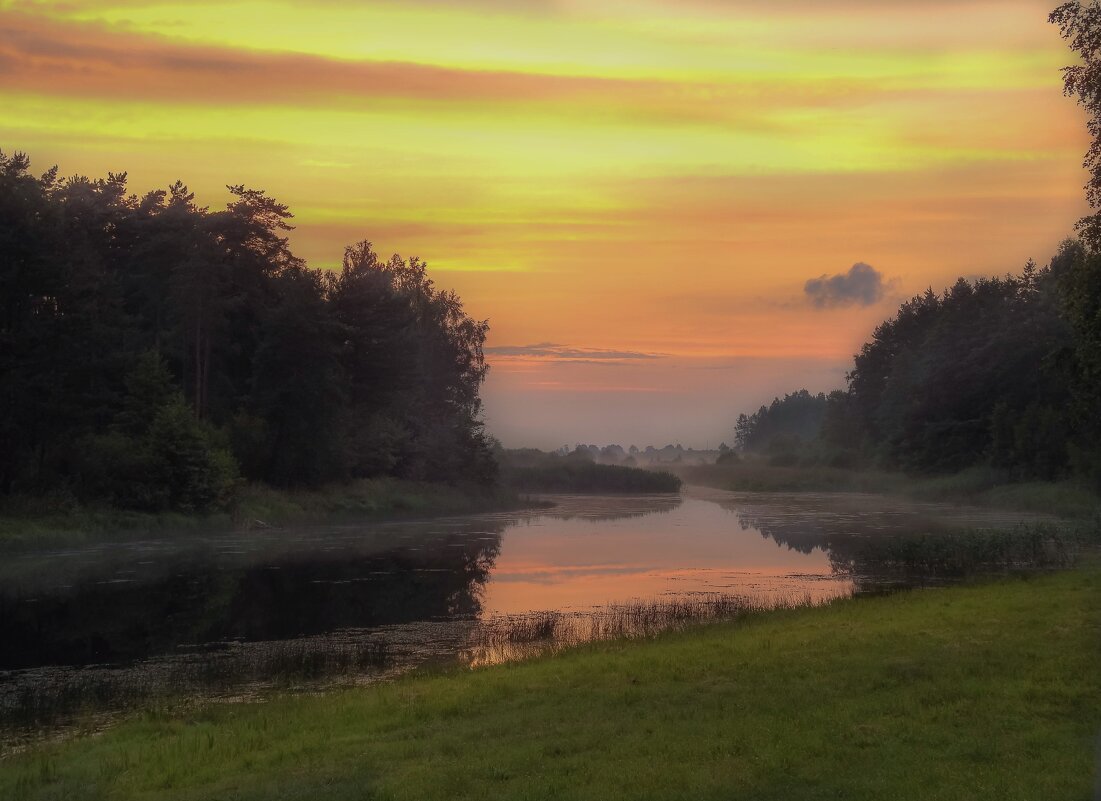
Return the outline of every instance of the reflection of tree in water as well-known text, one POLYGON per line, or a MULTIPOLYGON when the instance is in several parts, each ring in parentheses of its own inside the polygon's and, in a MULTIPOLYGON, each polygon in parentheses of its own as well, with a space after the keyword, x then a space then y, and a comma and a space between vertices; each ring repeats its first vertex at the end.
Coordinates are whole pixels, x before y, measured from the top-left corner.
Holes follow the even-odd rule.
POLYGON ((886 586, 917 585, 961 578, 983 572, 1067 565, 1075 557, 1078 547, 1074 534, 1054 525, 1017 525, 1007 529, 961 528, 942 521, 890 511, 852 513, 766 510, 749 508, 735 510, 742 530, 754 530, 784 546, 808 554, 816 548, 826 551, 833 573, 852 577, 858 592, 879 591, 886 586))
POLYGON ((374 679, 459 646, 464 631, 480 613, 483 590, 500 551, 502 533, 508 520, 395 525, 303 539, 289 531, 263 537, 170 544, 151 563, 142 548, 91 549, 65 571, 68 586, 46 582, 36 564, 18 580, 0 585, 0 672, 0 729, 0 743, 64 725, 75 715, 143 707, 150 698, 233 696, 273 686, 323 686, 374 679))
POLYGON ((481 592, 499 552, 504 523, 480 521, 432 535, 414 535, 382 548, 377 540, 357 544, 354 539, 306 542, 241 556, 207 548, 170 556, 152 569, 136 570, 120 579, 117 562, 105 560, 99 573, 94 566, 82 572, 80 581, 72 586, 0 590, 0 669, 10 670, 37 666, 127 662, 203 643, 279 640, 319 635, 347 628, 367 628, 453 617, 475 617, 481 612, 481 592))
POLYGON ((842 528, 828 518, 820 515, 747 509, 737 509, 736 513, 740 527, 744 530, 753 530, 785 547, 803 554, 809 554, 817 548, 825 551, 833 574, 852 578, 857 592, 866 592, 875 588, 880 582, 870 577, 873 573, 871 564, 861 564, 862 547, 855 542, 861 536, 851 531, 851 525, 842 528))
POLYGON ((815 549, 823 549, 827 547, 828 534, 820 521, 813 519, 782 520, 773 515, 768 515, 739 509, 736 513, 740 527, 744 530, 758 531, 763 537, 772 539, 778 543, 803 554, 809 554, 815 549))

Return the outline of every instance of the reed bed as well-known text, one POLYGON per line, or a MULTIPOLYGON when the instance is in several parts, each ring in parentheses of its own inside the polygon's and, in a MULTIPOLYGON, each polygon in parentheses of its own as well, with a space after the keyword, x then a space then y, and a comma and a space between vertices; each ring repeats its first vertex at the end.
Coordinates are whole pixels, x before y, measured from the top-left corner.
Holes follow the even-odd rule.
POLYGON ((477 666, 517 660, 590 642, 651 637, 663 632, 711 622, 730 621, 749 615, 781 608, 796 608, 813 606, 830 599, 816 599, 808 594, 773 594, 766 597, 715 593, 631 601, 584 611, 549 611, 487 618, 472 630, 464 658, 470 665, 477 666))
POLYGON ((887 579, 894 578, 917 585, 948 579, 958 579, 1009 572, 1060 569, 1075 565, 1085 553, 1096 552, 1101 539, 1096 527, 1068 527, 1055 524, 1039 523, 1007 530, 988 530, 978 529, 960 532, 934 532, 898 537, 857 540, 837 545, 831 550, 831 562, 836 572, 887 579))

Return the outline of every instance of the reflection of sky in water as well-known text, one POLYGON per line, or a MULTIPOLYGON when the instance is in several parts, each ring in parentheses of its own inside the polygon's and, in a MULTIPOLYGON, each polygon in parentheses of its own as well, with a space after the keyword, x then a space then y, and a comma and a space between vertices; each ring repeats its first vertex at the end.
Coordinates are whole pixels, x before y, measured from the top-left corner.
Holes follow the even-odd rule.
POLYGON ((7 729, 29 719, 44 732, 75 709, 123 710, 154 696, 235 697, 278 686, 319 686, 371 680, 430 661, 470 657, 475 663, 517 658, 548 644, 493 639, 502 623, 558 616, 553 638, 567 644, 615 622, 619 603, 655 601, 695 604, 748 600, 750 606, 838 597, 875 585, 877 562, 865 559, 867 546, 912 534, 973 528, 1003 528, 1023 518, 969 508, 848 494, 754 495, 689 487, 683 496, 555 496, 555 508, 446 518, 276 529, 97 544, 56 551, 13 555, 0 562, 0 754, 7 729))
POLYGON ((482 598, 485 614, 508 614, 550 609, 583 609, 615 602, 674 594, 715 593, 809 594, 816 599, 851 591, 851 582, 833 576, 826 552, 817 548, 806 554, 786 547, 750 528, 743 528, 735 514, 710 501, 688 498, 675 508, 643 516, 603 520, 539 516, 505 529, 501 550, 482 598))

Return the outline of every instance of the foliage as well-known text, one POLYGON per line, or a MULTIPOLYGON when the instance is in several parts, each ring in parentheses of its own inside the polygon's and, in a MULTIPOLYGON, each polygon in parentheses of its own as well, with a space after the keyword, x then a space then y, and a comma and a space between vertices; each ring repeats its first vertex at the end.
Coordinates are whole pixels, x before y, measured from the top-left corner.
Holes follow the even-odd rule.
POLYGON ((237 480, 237 466, 228 450, 219 446, 216 433, 206 424, 196 418, 180 393, 174 389, 169 372, 158 354, 148 353, 140 356, 135 367, 125 380, 127 391, 113 425, 104 433, 89 434, 80 443, 74 474, 83 495, 98 498, 120 507, 154 512, 168 510, 202 512, 225 506, 231 498, 237 480))
POLYGON ((122 509, 118 506, 84 506, 65 494, 6 497, 0 507, 0 552, 37 551, 92 542, 115 542, 170 534, 174 536, 200 532, 205 535, 237 529, 376 518, 435 516, 532 507, 532 502, 504 488, 467 483, 427 483, 384 477, 356 480, 314 488, 277 489, 265 484, 235 482, 232 501, 226 510, 199 514, 167 511, 149 512, 122 509))
POLYGON ((504 478, 509 486, 521 492, 602 493, 674 493, 680 490, 681 480, 672 474, 618 465, 597 464, 590 461, 566 457, 554 463, 537 466, 511 468, 505 471, 504 478))
POLYGON ((1071 361, 1074 384, 1072 419, 1077 435, 1071 446, 1071 461, 1079 472, 1089 477, 1095 486, 1101 487, 1101 382, 1101 6, 1096 1, 1084 4, 1076 0, 1061 5, 1050 14, 1049 21, 1057 25, 1061 34, 1078 57, 1078 63, 1064 68, 1064 88, 1067 95, 1076 97, 1087 113, 1087 127, 1091 140, 1083 164, 1089 174, 1085 189, 1086 199, 1094 212, 1077 223, 1083 243, 1064 249, 1065 269, 1061 278, 1067 315, 1075 335, 1075 345, 1071 361))
POLYGON ((737 445, 744 451, 772 451, 774 464, 792 466, 808 457, 840 468, 869 464, 913 473, 948 474, 987 464, 1016 481, 1064 479, 1070 475, 1101 489, 1101 286, 1101 4, 1074 1, 1061 4, 1049 17, 1081 60, 1064 70, 1065 92, 1077 98, 1087 113, 1091 144, 1083 162, 1089 173, 1085 197, 1095 212, 1077 223, 1082 240, 1065 242, 1046 268, 1028 261, 1021 275, 958 281, 941 295, 930 289, 904 303, 895 316, 879 325, 855 359, 846 390, 819 397, 800 391, 737 421, 737 445))
POLYGON ((781 452, 793 450, 802 442, 815 439, 820 431, 826 408, 826 396, 822 394, 812 395, 804 388, 796 392, 785 395, 783 399, 777 398, 768 406, 763 406, 751 415, 740 414, 735 427, 735 446, 744 451, 766 451, 781 452))
POLYGON ((744 492, 845 492, 895 494, 926 502, 951 502, 1009 510, 1033 512, 1083 520, 1101 521, 1101 497, 1077 480, 1012 482, 1004 472, 988 466, 974 466, 957 473, 912 477, 900 473, 835 467, 821 463, 814 453, 807 453, 805 464, 784 466, 769 464, 767 460, 747 458, 736 464, 716 464, 692 466, 679 471, 687 483, 744 492))
POLYGON ((812 396, 803 389, 739 419, 736 434, 741 450, 768 453, 773 466, 792 466, 811 463, 841 468, 872 466, 920 474, 952 474, 976 465, 990 465, 1012 480, 1056 480, 1077 472, 1075 458, 1097 446, 1079 435, 1088 429, 1082 363, 1089 326, 1075 324, 1073 309, 1079 294, 1069 287, 1085 254, 1080 245, 1068 241, 1047 267, 1038 268, 1029 261, 1020 275, 959 281, 940 295, 929 290, 903 303, 896 315, 879 325, 855 358, 846 390, 812 396))
POLYGON ((1095 250, 1101 243, 1101 153, 1101 8, 1096 1, 1083 4, 1080 0, 1062 3, 1049 16, 1049 22, 1058 26, 1061 35, 1080 59, 1079 63, 1064 68, 1064 92, 1069 96, 1075 96, 1088 115, 1087 127, 1092 141, 1082 163, 1090 175, 1085 187, 1086 200, 1095 212, 1079 221, 1078 227, 1085 241, 1095 250))
POLYGON ((420 480, 493 482, 495 467, 480 418, 479 390, 486 371, 482 348, 488 325, 469 318, 456 294, 436 289, 419 259, 380 261, 367 241, 348 248, 339 275, 310 269, 288 249, 289 209, 259 190, 230 186, 231 202, 221 212, 199 207, 183 183, 140 197, 127 193, 126 174, 59 180, 56 168, 36 178, 24 153, 0 156, 0 435, 0 496, 69 490, 84 502, 106 501, 133 508, 195 510, 226 504, 238 468, 246 478, 289 488, 378 475, 420 480))
POLYGON ((1069 429, 1064 416, 1072 392, 1063 363, 1073 344, 1072 333, 1062 315, 1058 257, 1045 269, 1028 264, 1022 275, 969 281, 962 279, 939 296, 929 291, 904 303, 896 316, 877 327, 870 342, 863 346, 849 375, 848 411, 856 416, 862 442, 884 466, 919 472, 950 472, 988 460, 1026 477, 1056 478, 1067 470, 1069 429))

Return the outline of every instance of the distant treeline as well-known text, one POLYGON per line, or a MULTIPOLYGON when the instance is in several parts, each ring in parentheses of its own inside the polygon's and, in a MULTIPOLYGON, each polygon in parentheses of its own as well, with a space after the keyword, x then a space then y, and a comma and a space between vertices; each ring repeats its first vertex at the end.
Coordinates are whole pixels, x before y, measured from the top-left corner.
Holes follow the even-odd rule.
MULTIPOLYGON (((703 450, 684 447, 679 443, 666 445, 660 448, 650 445, 641 448, 633 444, 625 448, 618 444, 600 446, 593 444, 578 444, 574 447, 564 446, 552 452, 552 455, 583 459, 602 464, 645 467, 666 464, 709 464, 729 449, 724 444, 717 450, 703 450)), ((547 452, 532 448, 507 450, 507 458, 511 463, 517 464, 529 458, 540 463, 548 456, 547 452)))
POLYGON ((1101 257, 1076 241, 1067 241, 1046 268, 1029 263, 1021 275, 970 281, 961 278, 941 295, 930 290, 903 303, 896 316, 879 325, 856 357, 844 391, 813 395, 804 390, 786 396, 750 415, 740 415, 736 427, 736 444, 741 450, 769 453, 779 464, 810 460, 845 466, 861 464, 920 473, 950 472, 986 463, 1016 478, 1052 479, 1078 474, 1101 484, 1101 257))
POLYGON ((59 178, 55 168, 36 178, 25 154, 0 155, 0 491, 0 495, 58 492, 133 508, 194 510, 223 504, 240 477, 284 487, 383 475, 415 479, 492 481, 496 466, 480 420, 479 389, 486 372, 482 349, 488 326, 467 316, 457 295, 435 288, 419 259, 380 259, 366 241, 347 248, 339 273, 309 269, 287 246, 288 208, 259 191, 236 186, 224 211, 202 208, 182 183, 141 196, 128 193, 125 173, 101 179, 59 178))
POLYGON ((680 490, 681 480, 672 474, 622 466, 598 464, 590 462, 563 463, 540 467, 516 468, 507 472, 505 478, 511 488, 524 492, 581 493, 601 492, 614 493, 674 493, 680 490))
POLYGON ((652 471, 620 464, 597 463, 588 448, 580 446, 573 451, 566 453, 556 452, 548 453, 536 449, 498 450, 497 455, 501 469, 502 480, 509 487, 521 492, 606 493, 674 493, 680 491, 681 479, 669 473, 652 471))

